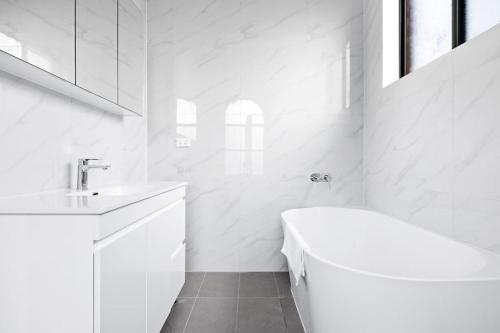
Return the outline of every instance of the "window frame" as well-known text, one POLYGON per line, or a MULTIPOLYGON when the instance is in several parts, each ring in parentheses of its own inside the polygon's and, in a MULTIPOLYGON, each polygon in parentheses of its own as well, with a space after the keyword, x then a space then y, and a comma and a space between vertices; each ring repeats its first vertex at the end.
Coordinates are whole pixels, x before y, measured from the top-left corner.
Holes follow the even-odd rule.
MULTIPOLYGON (((466 21, 465 10, 466 0, 452 0, 452 50, 466 42, 466 21)), ((399 10, 400 32, 399 30, 400 38, 400 78, 412 73, 407 70, 407 32, 406 30, 407 8, 406 4, 407 0, 399 0, 399 10)))

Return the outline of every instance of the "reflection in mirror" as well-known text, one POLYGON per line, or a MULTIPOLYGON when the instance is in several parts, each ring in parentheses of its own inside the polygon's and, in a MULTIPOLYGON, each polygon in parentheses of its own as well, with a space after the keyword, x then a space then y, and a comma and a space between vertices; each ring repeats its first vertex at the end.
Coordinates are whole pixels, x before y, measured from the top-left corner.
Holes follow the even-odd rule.
POLYGON ((117 102, 117 11, 118 9, 116 0, 76 0, 77 5, 76 10, 76 83, 77 85, 111 101, 117 102))
POLYGON ((74 1, 62 0, 47 0, 41 1, 19 0, 0 0, 0 49, 29 63, 73 83, 75 79, 74 54, 74 32, 75 28, 74 1))
POLYGON ((226 118, 225 122, 226 130, 226 174, 231 175, 240 175, 244 174, 251 175, 263 175, 264 153, 264 117, 263 112, 259 105, 250 100, 240 100, 229 105, 226 111, 226 118))
POLYGON ((144 84, 145 68, 145 37, 144 39, 145 24, 144 17, 140 9, 133 0, 119 0, 119 15, 118 20, 119 24, 118 31, 118 46, 119 50, 118 61, 118 103, 122 106, 137 112, 141 113, 143 105, 144 84))
POLYGON ((19 58, 22 58, 22 45, 19 41, 4 34, 0 32, 0 49, 19 58))

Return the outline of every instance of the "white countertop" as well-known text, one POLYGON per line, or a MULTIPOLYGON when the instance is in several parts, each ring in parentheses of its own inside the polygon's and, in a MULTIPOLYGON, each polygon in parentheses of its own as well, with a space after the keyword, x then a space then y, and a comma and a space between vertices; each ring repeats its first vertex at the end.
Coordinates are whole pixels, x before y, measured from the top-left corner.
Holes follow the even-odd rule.
POLYGON ((100 215, 114 210, 146 199, 187 185, 187 182, 155 182, 157 183, 134 184, 119 185, 93 189, 83 193, 79 193, 74 190, 59 190, 12 196, 0 197, 0 215, 100 215), (101 195, 92 196, 92 194, 101 192, 101 195))

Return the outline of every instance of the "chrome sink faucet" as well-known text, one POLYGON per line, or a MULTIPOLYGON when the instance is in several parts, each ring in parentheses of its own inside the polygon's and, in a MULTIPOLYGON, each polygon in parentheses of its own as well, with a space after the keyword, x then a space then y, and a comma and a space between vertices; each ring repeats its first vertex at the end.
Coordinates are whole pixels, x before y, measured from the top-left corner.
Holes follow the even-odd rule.
POLYGON ((99 169, 106 170, 110 168, 112 166, 108 165, 89 165, 89 161, 98 161, 101 159, 93 159, 85 158, 83 159, 78 159, 77 182, 77 190, 80 191, 84 191, 88 190, 88 171, 91 169, 99 169))

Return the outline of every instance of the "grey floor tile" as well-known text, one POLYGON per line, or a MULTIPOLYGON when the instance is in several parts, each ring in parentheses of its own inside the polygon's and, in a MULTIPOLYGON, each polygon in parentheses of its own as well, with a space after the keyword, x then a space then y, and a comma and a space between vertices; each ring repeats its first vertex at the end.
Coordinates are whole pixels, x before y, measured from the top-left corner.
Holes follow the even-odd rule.
POLYGON ((286 328, 286 333, 305 333, 301 323, 300 318, 295 305, 293 298, 281 298, 280 300, 285 322, 286 328))
POLYGON ((237 297, 238 293, 239 273, 206 273, 205 277, 200 290, 199 297, 237 297))
POLYGON ((287 272, 276 272, 275 275, 278 287, 278 293, 279 297, 292 297, 291 291, 290 288, 290 282, 289 273, 287 272))
POLYGON ((176 303, 174 304, 170 313, 160 333, 182 333, 185 327, 195 301, 195 299, 178 299, 176 303))
POLYGON ((278 293, 276 281, 274 276, 272 272, 265 272, 261 273, 240 273, 240 284, 239 297, 277 297, 278 293))
POLYGON ((238 333, 286 333, 285 324, 281 307, 280 299, 276 298, 239 298, 238 313, 238 333))
POLYGON ((235 333, 236 329, 237 307, 237 298, 197 298, 186 328, 185 333, 235 333))
POLYGON ((181 291, 179 296, 180 298, 187 297, 196 297, 199 290, 202 282, 205 275, 205 273, 201 272, 190 272, 186 273, 186 280, 184 285, 181 291))

